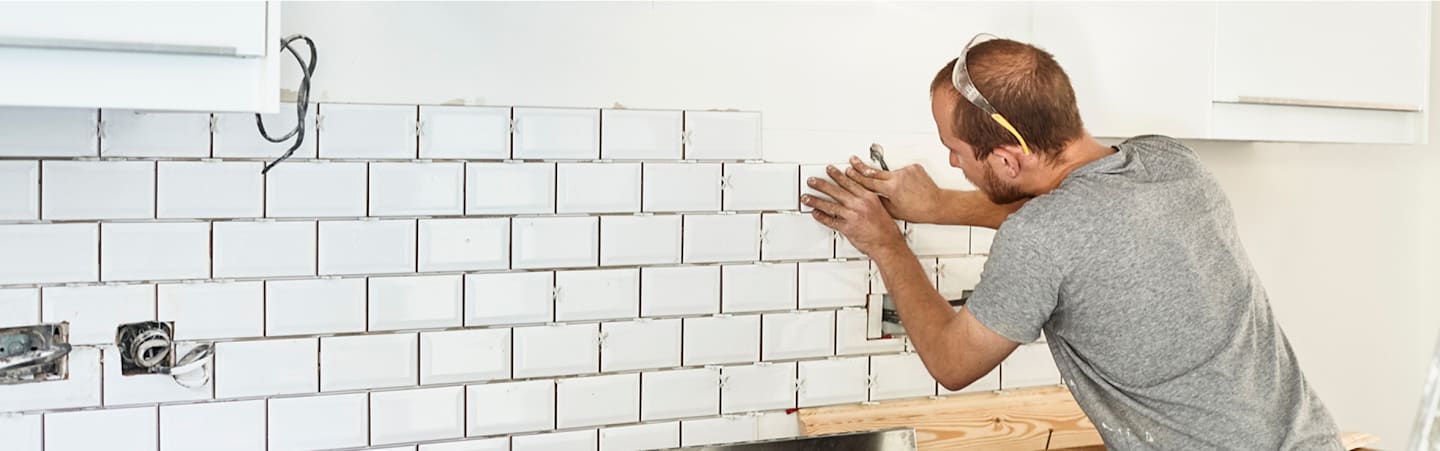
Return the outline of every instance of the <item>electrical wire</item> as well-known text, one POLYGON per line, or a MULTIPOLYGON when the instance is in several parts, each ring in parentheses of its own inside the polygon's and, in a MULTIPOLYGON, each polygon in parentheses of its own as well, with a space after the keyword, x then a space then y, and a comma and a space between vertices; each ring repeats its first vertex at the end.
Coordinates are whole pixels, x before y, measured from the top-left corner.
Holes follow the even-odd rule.
POLYGON ((281 143, 293 137, 294 141, 288 150, 277 159, 265 165, 262 171, 263 175, 279 163, 291 157, 302 144, 305 137, 305 118, 308 112, 311 83, 311 79, 316 68, 317 52, 313 41, 305 35, 296 34, 285 37, 281 41, 281 45, 284 50, 289 51, 300 66, 302 71, 302 77, 296 98, 296 125, 289 132, 278 138, 270 136, 266 129, 261 115, 257 113, 255 117, 257 126, 263 138, 272 143, 281 143), (309 58, 308 62, 302 59, 299 53, 290 45, 297 40, 303 41, 309 47, 309 58))

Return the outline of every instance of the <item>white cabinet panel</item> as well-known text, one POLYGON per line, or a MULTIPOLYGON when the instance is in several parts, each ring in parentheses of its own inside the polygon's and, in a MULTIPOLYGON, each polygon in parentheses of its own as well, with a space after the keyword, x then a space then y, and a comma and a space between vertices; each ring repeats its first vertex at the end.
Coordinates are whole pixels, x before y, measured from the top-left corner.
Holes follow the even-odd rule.
POLYGON ((936 395, 936 384, 928 372, 918 354, 912 353, 883 355, 872 356, 870 373, 873 379, 873 385, 870 390, 870 400, 874 401, 931 396, 936 395))
POLYGON ((760 214, 716 214, 714 215, 685 215, 684 224, 683 261, 687 263, 742 262, 760 260, 760 214))
POLYGON ((320 391, 335 391, 410 386, 418 384, 418 335, 414 333, 400 334, 378 334, 325 337, 320 338, 320 391))
POLYGON ((727 414, 792 408, 796 407, 796 365, 793 361, 785 363, 760 363, 752 365, 723 368, 722 373, 724 382, 721 391, 721 413, 727 414))
POLYGON ((721 297, 722 311, 729 313, 738 312, 792 310, 797 309, 797 265, 793 263, 758 263, 750 265, 727 265, 723 267, 721 297))
POLYGON ((816 221, 810 214, 794 213, 765 213, 763 217, 762 259, 768 261, 806 259, 828 259, 834 256, 835 236, 831 229, 816 221))
POLYGON ((631 318, 639 316, 639 268, 634 268, 574 271, 560 271, 556 273, 555 294, 555 312, 557 321, 580 321, 610 319, 631 318))
POLYGON ((199 279, 209 278, 210 274, 211 227, 209 222, 179 222, 175 223, 107 223, 101 225, 101 281, 199 279))
POLYGON ((211 138, 210 115, 200 113, 151 112, 128 110, 108 110, 102 110, 103 126, 100 153, 102 157, 158 157, 203 158, 211 156, 211 138))
POLYGON ((55 413, 45 415, 45 448, 52 451, 86 451, 100 449, 114 449, 137 450, 158 449, 158 416, 156 406, 146 407, 55 413))
POLYGON ((336 279, 266 281, 265 315, 266 335, 273 336, 357 332, 366 331, 366 279, 362 278, 336 279))
POLYGON ((554 321, 553 308, 554 272, 516 272, 511 273, 465 274, 465 326, 477 326, 507 324, 542 323, 554 321))
POLYGON ((213 276, 217 278, 314 275, 316 271, 316 223, 312 221, 284 222, 259 221, 255 222, 214 222, 213 227, 213 276))
POLYGON ((99 225, 92 223, 68 223, 64 224, 22 224, 0 225, 0 249, 7 249, 6 253, 0 255, 0 284, 75 282, 91 282, 99 280, 99 225))
POLYGON ((687 366, 727 363, 752 362, 760 359, 761 329, 761 319, 759 315, 718 315, 713 317, 685 318, 683 329, 683 364, 687 366))
POLYGON ((555 213, 555 203, 556 165, 551 163, 466 163, 466 215, 532 214, 555 213))
POLYGON ((865 357, 851 357, 799 362, 799 389, 797 395, 797 403, 800 408, 828 405, 866 402, 867 398, 869 359, 865 357))
POLYGON ((250 400, 244 401, 161 406, 159 410, 160 448, 166 450, 196 450, 201 449, 219 451, 260 451, 266 448, 266 400, 250 400))
POLYGON ((519 269, 588 267, 598 265, 599 241, 598 216, 577 217, 515 218, 512 223, 512 268, 519 269))
POLYGON ((375 392, 370 395, 370 440, 372 445, 456 438, 464 437, 464 387, 454 386, 425 389, 375 392))
POLYGON ((634 160, 678 160, 682 158, 682 139, 683 117, 682 111, 632 110, 607 109, 602 111, 601 157, 605 159, 634 160))
POLYGON ((319 123, 318 130, 320 158, 361 159, 416 159, 416 107, 412 105, 333 104, 327 103, 319 105, 319 123))
POLYGON ((600 218, 600 265, 605 266, 617 266, 651 264, 678 264, 681 260, 681 231, 682 215, 637 215, 635 216, 605 216, 600 218))
POLYGON ((641 301, 641 315, 648 317, 657 316, 713 314, 720 311, 721 271, 719 266, 677 266, 675 267, 652 267, 642 268, 641 301))
POLYGON ((911 223, 907 225, 906 236, 912 249, 917 256, 946 256, 965 255, 969 253, 970 235, 969 237, 970 226, 960 226, 911 223))
POLYGON ((801 309, 849 306, 865 306, 870 285, 869 263, 865 261, 828 261, 826 262, 803 262, 799 264, 799 305, 801 309))
POLYGON ((598 370, 599 357, 598 350, 599 328, 598 324, 573 324, 569 325, 549 325, 513 328, 513 374, 515 378, 526 378, 593 373, 598 370))
POLYGON ((511 329, 500 328, 496 329, 472 329, 420 333, 420 384, 425 385, 464 382, 475 382, 509 378, 511 359, 511 329))
POLYGON ((506 159, 510 157, 511 136, 510 131, 510 107, 440 106, 420 105, 419 109, 420 119, 419 159, 506 159))
POLYGON ((794 210, 798 208, 799 165, 793 164, 758 163, 726 163, 724 167, 725 186, 723 206, 726 211, 785 210, 794 210))
POLYGON ((462 308, 463 302, 462 275, 446 275, 397 277, 370 277, 368 284, 368 331, 434 328, 459 327, 462 323, 462 308))
POLYGON ((623 213, 640 211, 641 197, 641 163, 562 163, 557 165, 557 179, 556 212, 561 214, 570 213, 623 213))
POLYGON ((680 366, 681 346, 681 318, 656 320, 644 319, 632 321, 601 323, 601 372, 607 372, 671 367, 680 366))
POLYGON ((642 421, 713 415, 719 414, 721 369, 712 367, 664 371, 648 372, 642 373, 641 413, 642 421))
POLYGON ((643 211, 651 212, 718 211, 721 206, 721 177, 722 165, 703 163, 646 163, 643 168, 643 211))
POLYGON ((606 428, 599 430, 599 451, 637 451, 641 450, 677 448, 680 443, 678 422, 665 422, 606 428))
POLYGON ((0 220, 39 220, 40 198, 40 166, 38 161, 0 161, 0 220))
POLYGON ((160 161, 157 167, 157 181, 156 216, 160 218, 250 218, 263 216, 264 179, 261 173, 263 163, 258 162, 180 161, 160 161))
MULTIPOLYGON (((213 156, 217 158, 253 158, 276 159, 285 153, 293 143, 293 138, 280 143, 272 143, 260 136, 254 113, 216 113, 213 137, 213 156)), ((282 136, 294 128, 296 123, 296 105, 292 103, 280 103, 279 113, 261 114, 268 134, 275 138, 282 136)), ((291 158, 315 158, 318 138, 315 123, 316 107, 313 103, 307 110, 304 120, 306 127, 306 136, 291 158)))
POLYGON ((762 356, 766 361, 830 356, 834 354, 835 336, 834 332, 835 318, 833 311, 801 311, 801 312, 765 314, 763 319, 762 356))
POLYGON ((368 395, 364 393, 340 395, 270 399, 268 410, 268 425, 269 449, 273 451, 342 448, 367 446, 369 437, 368 395))
POLYGON ((517 159, 595 159, 599 158, 600 124, 600 110, 588 109, 535 108, 515 108, 513 112, 515 123, 513 142, 513 156, 517 159))
POLYGON ((46 161, 42 163, 41 206, 41 218, 49 220, 110 219, 145 219, 154 217, 155 163, 150 161, 46 161))
POLYGON ((945 258, 939 259, 939 264, 937 268, 938 288, 940 294, 948 299, 958 299, 967 290, 973 290, 980 281, 983 268, 987 258, 982 256, 968 256, 956 258, 945 258))
POLYGON ((756 112, 700 111, 685 111, 687 139, 685 158, 692 160, 745 160, 762 158, 761 139, 761 114, 756 112))
POLYGON ((67 157, 98 156, 98 132, 99 110, 92 108, 83 109, 73 108, 36 108, 0 107, 0 157, 67 157))
POLYGON ((466 436, 478 436, 548 430, 553 429, 555 420, 555 386, 552 380, 529 381, 466 386, 467 416, 466 436))
POLYGON ((366 216, 367 164, 362 162, 323 162, 288 162, 275 166, 266 176, 266 216, 271 217, 353 217, 366 216))
POLYGON ((418 253, 417 270, 421 272, 490 270, 508 269, 510 256, 510 218, 464 218, 460 219, 422 219, 418 221, 418 253))
POLYGON ((568 428, 637 422, 639 420, 640 404, 640 373, 635 373, 562 379, 556 382, 557 398, 557 428, 568 428))
POLYGON ((416 263, 416 220, 370 220, 354 221, 319 221, 319 252, 318 271, 320 275, 414 272, 416 263))
POLYGON ((398 216, 461 215, 464 208, 464 167, 462 163, 413 163, 377 162, 370 164, 369 199, 369 216, 398 216))

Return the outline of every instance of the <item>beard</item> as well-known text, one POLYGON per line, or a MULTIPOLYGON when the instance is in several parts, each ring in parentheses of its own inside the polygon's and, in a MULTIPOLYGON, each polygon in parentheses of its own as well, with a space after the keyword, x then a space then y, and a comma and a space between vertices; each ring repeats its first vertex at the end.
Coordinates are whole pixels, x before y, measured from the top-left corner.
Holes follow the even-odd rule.
POLYGON ((1002 205, 1034 197, 1022 191, 1016 186, 1011 184, 1006 184, 998 179, 993 170, 988 164, 985 164, 982 179, 981 190, 986 194, 990 201, 998 205, 1002 205))

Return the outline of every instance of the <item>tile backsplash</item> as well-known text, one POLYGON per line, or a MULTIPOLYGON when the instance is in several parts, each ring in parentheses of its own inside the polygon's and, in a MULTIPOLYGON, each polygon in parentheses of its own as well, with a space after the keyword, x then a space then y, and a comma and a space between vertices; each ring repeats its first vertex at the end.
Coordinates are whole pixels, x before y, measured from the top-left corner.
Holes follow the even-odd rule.
MULTIPOLYGON (((593 451, 676 447, 796 435, 794 408, 945 395, 901 338, 866 340, 866 298, 885 291, 873 267, 843 239, 799 211, 803 179, 824 166, 761 161, 761 115, 755 112, 333 104, 312 107, 312 131, 295 157, 262 176, 260 168, 284 147, 259 141, 251 115, 0 108, 0 215, 0 327, 67 321, 72 344, 66 380, 0 386, 0 448, 8 450, 273 450, 357 448, 421 451, 578 449, 593 451), (115 338, 119 323, 172 320, 179 350, 215 342, 204 385, 186 388, 164 375, 121 376, 115 338)), ((993 231, 912 223, 907 235, 941 292, 955 297, 976 284, 993 231)), ((966 392, 1060 383, 1043 344, 1029 344, 966 392)), ((295 121, 282 114, 266 116, 271 132, 295 121)))

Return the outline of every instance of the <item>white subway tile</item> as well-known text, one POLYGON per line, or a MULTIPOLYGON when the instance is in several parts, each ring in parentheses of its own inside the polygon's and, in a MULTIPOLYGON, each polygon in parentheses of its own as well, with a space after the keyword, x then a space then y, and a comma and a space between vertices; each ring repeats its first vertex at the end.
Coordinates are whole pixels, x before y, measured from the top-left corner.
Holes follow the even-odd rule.
POLYGON ((993 240, 996 233, 995 229, 986 228, 978 227, 971 227, 970 234, 970 253, 974 254, 989 255, 993 240))
POLYGON ((870 278, 869 262, 863 261, 828 261, 826 262, 803 262, 799 264, 799 305, 801 309, 849 306, 865 306, 869 292, 870 278))
POLYGON ((868 339, 868 311, 864 308, 850 307, 836 311, 836 355, 851 355, 893 353, 901 352, 905 348, 902 338, 890 338, 868 339))
POLYGON ((42 322, 47 323, 69 322, 69 343, 74 344, 111 344, 115 342, 117 327, 121 324, 155 320, 156 293, 154 285, 101 285, 97 286, 68 286, 48 287, 42 288, 42 322))
POLYGON ((0 256, 0 284, 76 282, 95 281, 99 280, 99 226, 92 223, 71 223, 67 224, 22 224, 0 225, 0 248, 7 251, 0 256))
MULTIPOLYGON (((844 235, 836 233, 836 258, 855 259, 866 259, 869 257, 857 249, 844 235)), ((905 221, 895 220, 897 227, 902 233, 906 227, 905 221)))
POLYGON ((1033 386, 1056 385, 1061 383, 1061 375, 1046 344, 1027 344, 1019 347, 1001 363, 1001 387, 1007 390, 1017 388, 1033 386))
POLYGON ((40 323, 41 316, 40 301, 40 288, 9 288, 0 290, 0 312, 6 312, 0 319, 0 328, 32 325, 40 323))
POLYGON ((43 451, 43 438, 42 415, 38 414, 24 415, 0 415, 0 437, 5 437, 7 448, 13 451, 43 451))
MULTIPOLYGON (((264 140, 257 127, 255 113, 215 113, 215 129, 213 135, 213 156, 217 158, 262 158, 272 160, 278 158, 294 144, 294 137, 279 144, 264 140)), ((273 138, 279 138, 293 129, 296 123, 296 105, 292 103, 281 103, 278 113, 262 114, 266 132, 273 138)), ((304 140, 291 158, 315 158, 318 132, 315 127, 316 106, 312 104, 306 111, 304 140)))
POLYGON ((743 160, 758 159, 762 157, 761 138, 761 113, 753 111, 685 111, 685 126, 688 137, 684 158, 692 160, 743 160))
POLYGON ((683 260, 687 263, 731 262, 756 261, 760 259, 760 214, 717 214, 703 215, 687 214, 684 218, 683 260))
POLYGON ((41 218, 51 220, 104 219, 145 219, 155 217, 155 161, 43 161, 41 167, 42 173, 41 196, 41 218))
MULTIPOLYGON (((885 285, 878 266, 874 262, 870 262, 870 276, 869 291, 873 294, 888 294, 889 292, 885 285)), ((919 260, 922 270, 927 276, 932 287, 939 287, 937 282, 939 266, 937 259, 929 257, 921 257, 919 260)))
POLYGON ((317 236, 316 221, 305 221, 291 222, 256 221, 252 222, 217 222, 213 224, 213 276, 218 278, 235 277, 302 276, 316 274, 317 236))
POLYGON ((222 342, 215 344, 215 398, 228 398, 307 393, 318 392, 318 340, 314 337, 276 340, 222 342))
POLYGON ((351 336, 321 337, 320 342, 320 390, 333 391, 410 386, 418 385, 418 334, 414 333, 398 334, 376 334, 351 336))
POLYGON ((90 451, 100 449, 127 450, 158 450, 158 416, 156 406, 54 413, 46 414, 44 420, 44 433, 45 448, 50 451, 90 451))
POLYGON ((59 380, 18 384, 0 385, 0 412, 11 412, 37 410, 101 406, 102 376, 100 348, 88 347, 76 347, 67 356, 68 377, 63 380, 59 380))
POLYGON ((799 408, 827 405, 858 403, 867 401, 868 395, 869 358, 859 357, 837 358, 799 362, 799 373, 800 385, 797 395, 799 408))
POLYGON ((418 445, 410 445, 406 446, 380 447, 367 448, 368 451, 416 451, 418 445))
POLYGON ((799 164, 758 163, 726 163, 724 167, 725 180, 724 197, 724 211, 758 211, 797 210, 799 195, 798 189, 799 164))
POLYGON ((521 163, 515 162, 493 163, 466 163, 465 187, 466 215, 523 214, 543 214, 555 212, 556 181, 556 165, 552 163, 521 163))
POLYGON ((478 326, 502 324, 521 324, 550 322, 554 320, 554 272, 514 272, 508 273, 465 274, 465 326, 478 326))
POLYGON ((496 437, 492 438, 439 443, 434 443, 418 445, 418 451, 510 451, 510 437, 496 437))
POLYGON ((430 162, 374 162, 369 165, 369 216, 402 216, 461 215, 464 210, 464 164, 457 162, 434 163, 430 162))
POLYGON ((1001 365, 998 365, 984 376, 958 391, 951 391, 946 389, 937 382, 935 384, 937 394, 942 395, 997 391, 1001 389, 1001 375, 1002 377, 1001 365))
POLYGON ((210 113, 149 112, 145 111, 104 109, 102 113, 104 124, 102 137, 100 141, 100 155, 104 157, 160 157, 205 158, 211 155, 210 113))
POLYGON ((352 217, 365 216, 367 207, 367 164, 363 162, 340 162, 320 161, 314 162, 288 161, 274 167, 266 176, 265 203, 267 217, 352 217))
POLYGON ((31 156, 38 157, 63 157, 98 156, 98 109, 11 107, 0 107, 0 156, 11 157, 31 156))
POLYGON ((531 108, 514 108, 513 113, 515 124, 513 139, 513 156, 517 159, 595 159, 599 157, 600 125, 600 112, 595 109, 531 108))
POLYGON ((762 342, 764 346, 762 353, 764 360, 780 360, 829 356, 834 355, 835 333, 834 334, 835 316, 833 311, 803 311, 788 313, 764 313, 762 342))
POLYGON ((717 415, 719 411, 721 370, 713 367, 648 372, 642 373, 641 412, 641 421, 717 415))
POLYGON ((751 365, 722 368, 723 381, 721 392, 721 413, 726 414, 792 408, 796 407, 796 366, 795 362, 775 363, 764 362, 751 365))
POLYGON ((551 430, 555 427, 555 383, 551 380, 532 380, 528 381, 472 385, 466 386, 467 436, 479 436, 551 430))
POLYGON ((598 372, 599 357, 598 342, 599 326, 593 324, 548 325, 513 328, 513 377, 518 378, 543 377, 591 373, 598 372))
POLYGON ((631 321, 602 323, 601 328, 602 338, 600 371, 605 372, 660 368, 680 366, 681 348, 681 318, 655 320, 646 319, 631 321))
POLYGON ((509 268, 510 250, 510 218, 463 218, 459 219, 419 219, 418 224, 418 272, 489 270, 509 268))
POLYGON ((157 168, 157 181, 156 216, 160 218, 251 218, 263 216, 264 187, 263 162, 177 161, 159 161, 157 168))
POLYGON ((159 406, 160 449, 167 450, 248 451, 264 451, 266 446, 266 401, 258 400, 159 406))
POLYGON ((600 265, 605 266, 616 266, 646 264, 679 264, 681 259, 681 231, 682 217, 678 215, 638 215, 634 216, 604 216, 600 218, 600 265))
POLYGON ((758 438, 756 417, 751 415, 741 415, 681 421, 681 446, 695 446, 752 441, 758 438))
POLYGON ((321 275, 416 272, 417 230, 415 219, 390 220, 319 221, 319 252, 318 271, 321 275))
POLYGON ((597 447, 597 431, 594 429, 582 430, 519 436, 512 437, 511 451, 595 451, 597 447))
POLYGON ((378 391, 370 394, 370 440, 372 445, 459 438, 464 436, 464 421, 465 409, 464 388, 459 386, 397 391, 378 391))
POLYGON ((964 256, 953 258, 942 258, 938 260, 937 271, 937 283, 940 294, 948 299, 957 299, 967 290, 973 290, 980 281, 984 265, 987 260, 986 256, 964 256))
POLYGON ((618 269, 584 270, 580 271, 557 271, 556 276, 555 299, 555 313, 557 321, 579 321, 630 318, 639 316, 639 268, 622 268, 618 269))
POLYGON ((639 418, 640 404, 640 373, 629 373, 586 377, 561 379, 556 382, 557 398, 557 429, 638 422, 639 418))
POLYGON ((512 222, 512 268, 519 269, 591 267, 598 265, 599 243, 598 216, 576 217, 514 218, 512 222))
POLYGON ((757 426, 757 440, 765 440, 800 437, 804 435, 801 430, 801 424, 798 417, 794 412, 786 411, 777 411, 775 412, 766 412, 755 415, 757 426))
POLYGON ((420 121, 419 157, 423 159, 505 159, 510 157, 511 134, 510 129, 511 108, 506 107, 448 106, 421 105, 419 109, 420 121))
POLYGON ((680 422, 666 422, 660 423, 643 424, 605 428, 599 430, 599 451, 633 451, 676 448, 680 446, 680 422))
POLYGON ((362 278, 270 281, 266 282, 266 335, 271 336, 359 332, 366 331, 366 280, 362 278))
POLYGON ((643 182, 642 186, 643 210, 647 212, 676 212, 715 211, 721 208, 721 179, 722 165, 706 163, 702 164, 690 163, 645 163, 643 170, 643 182))
POLYGON ((38 161, 0 161, 0 220, 38 220, 40 216, 40 165, 38 161))
POLYGON ((679 111, 602 109, 601 157, 607 159, 634 160, 678 160, 682 158, 683 113, 679 111))
POLYGON ((274 398, 269 400, 268 415, 268 449, 272 451, 291 450, 308 450, 366 446, 368 442, 368 393, 349 394, 291 398, 274 398))
POLYGON ((368 330, 373 331, 454 327, 462 325, 463 292, 461 275, 446 275, 395 277, 373 277, 369 279, 368 330))
POLYGON ((381 159, 416 159, 417 151, 416 135, 417 107, 412 105, 390 105, 336 104, 327 103, 319 105, 319 156, 324 158, 381 159))
POLYGON ((793 310, 797 308, 797 265, 793 263, 759 263, 746 265, 724 265, 722 272, 722 284, 721 295, 722 311, 729 313, 762 311, 793 310))
POLYGON ((641 287, 641 315, 648 317, 658 316, 714 314, 720 312, 720 266, 677 266, 673 267, 650 267, 642 268, 641 287))
POLYGON ((736 316, 722 315, 713 317, 685 318, 683 329, 683 364, 687 366, 757 361, 760 356, 760 315, 744 315, 736 316))
POLYGON ((810 214, 792 213, 768 213, 763 215, 762 259, 770 261, 781 260, 814 259, 828 259, 834 256, 834 235, 831 229, 819 223, 810 214))
MULTIPOLYGON (((182 385, 169 374, 122 375, 121 358, 117 347, 106 346, 102 348, 103 384, 103 404, 107 407, 122 405, 206 400, 212 398, 213 364, 208 363, 193 373, 180 374, 180 378, 194 387, 182 385), (206 383, 196 385, 199 380, 206 383)), ((173 351, 177 361, 196 347, 197 343, 177 343, 173 351)))
POLYGON ((639 212, 641 203, 641 163, 559 163, 557 167, 557 179, 556 212, 561 214, 572 213, 614 213, 639 212))
MULTIPOLYGON (((798 187, 801 195, 811 195, 821 199, 834 200, 831 197, 809 186, 809 178, 817 178, 821 180, 831 181, 826 171, 827 166, 834 166, 842 170, 849 164, 836 164, 828 165, 824 164, 812 164, 800 165, 799 181, 798 187)), ((812 208, 803 204, 799 205, 801 212, 809 212, 813 210, 812 208)))
POLYGON ((209 222, 178 222, 174 223, 107 223, 101 225, 101 281, 199 279, 209 278, 210 274, 211 256, 211 226, 209 222))
POLYGON ((906 235, 910 246, 917 256, 945 256, 964 255, 970 253, 970 226, 963 226, 912 223, 907 226, 906 235))
POLYGON ((476 382, 510 378, 511 359, 511 330, 507 328, 492 329, 472 329, 420 333, 420 384, 425 385, 464 382, 476 382))

